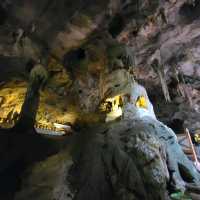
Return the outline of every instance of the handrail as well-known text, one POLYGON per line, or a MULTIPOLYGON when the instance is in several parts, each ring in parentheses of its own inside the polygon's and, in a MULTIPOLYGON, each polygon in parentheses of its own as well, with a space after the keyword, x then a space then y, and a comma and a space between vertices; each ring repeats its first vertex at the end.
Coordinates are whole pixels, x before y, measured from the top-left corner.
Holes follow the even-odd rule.
POLYGON ((193 157, 195 162, 198 162, 198 160, 195 149, 194 150, 194 146, 192 142, 191 136, 188 129, 186 128, 185 130, 187 137, 189 141, 190 147, 191 145, 192 153, 193 157))

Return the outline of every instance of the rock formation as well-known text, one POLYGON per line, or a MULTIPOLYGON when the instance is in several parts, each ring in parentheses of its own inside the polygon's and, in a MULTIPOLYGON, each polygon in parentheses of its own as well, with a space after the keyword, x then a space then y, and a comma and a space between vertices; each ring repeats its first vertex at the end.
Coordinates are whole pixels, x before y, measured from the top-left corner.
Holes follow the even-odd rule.
POLYGON ((60 0, 56 2, 48 0, 27 1, 23 0, 3 0, 0 4, 0 108, 1 122, 0 136, 1 140, 0 151, 0 198, 8 200, 16 199, 61 200, 76 199, 80 200, 101 199, 137 200, 141 199, 154 200, 164 200, 172 198, 171 193, 179 191, 183 195, 193 194, 198 199, 200 176, 191 162, 183 153, 177 141, 176 134, 182 132, 185 127, 194 132, 200 129, 199 119, 200 115, 199 18, 200 3, 196 0, 127 0, 123 1, 117 0, 60 0), (47 138, 36 133, 33 125, 40 124, 44 127, 51 126, 58 121, 73 127, 73 136, 53 139, 47 138), (7 182, 13 182, 10 192, 7 182), (14 178, 9 178, 13 171, 14 178))

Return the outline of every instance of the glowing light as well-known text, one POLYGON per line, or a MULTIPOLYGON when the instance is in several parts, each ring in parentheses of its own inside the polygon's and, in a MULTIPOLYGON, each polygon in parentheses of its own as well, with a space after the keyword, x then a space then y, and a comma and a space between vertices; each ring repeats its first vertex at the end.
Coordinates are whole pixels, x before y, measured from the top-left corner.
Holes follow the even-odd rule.
POLYGON ((107 114, 106 121, 106 122, 115 120, 116 119, 121 116, 122 116, 122 101, 121 96, 117 96, 113 98, 110 98, 106 99, 106 102, 110 102, 110 103, 112 106, 111 111, 107 114))
POLYGON ((53 123, 53 124, 55 128, 68 131, 69 130, 71 130, 71 126, 67 125, 65 125, 57 123, 53 123))
POLYGON ((194 139, 196 143, 200 144, 200 134, 196 133, 195 135, 194 133, 194 139))
POLYGON ((112 111, 111 112, 107 114, 106 121, 107 122, 112 121, 116 119, 121 116, 122 116, 122 109, 120 108, 116 109, 118 110, 112 111))
POLYGON ((136 102, 136 106, 139 108, 143 108, 147 109, 147 102, 144 96, 139 96, 136 102))

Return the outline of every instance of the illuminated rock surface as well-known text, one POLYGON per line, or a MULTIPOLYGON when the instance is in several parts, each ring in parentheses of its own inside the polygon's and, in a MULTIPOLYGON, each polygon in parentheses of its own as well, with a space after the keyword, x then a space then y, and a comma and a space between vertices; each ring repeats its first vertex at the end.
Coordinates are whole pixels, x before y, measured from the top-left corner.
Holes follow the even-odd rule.
MULTIPOLYGON (((167 194, 177 188, 185 189, 184 181, 191 181, 191 176, 181 177, 189 172, 182 165, 183 160, 193 177, 195 173, 177 145, 174 133, 158 121, 161 121, 170 126, 177 133, 182 133, 184 128, 189 128, 193 133, 200 128, 200 54, 199 1, 181 0, 148 0, 144 1, 96 0, 61 0, 57 1, 41 0, 30 1, 22 0, 9 1, 3 0, 0 5, 0 127, 12 129, 0 129, 1 134, 0 157, 0 178, 1 182, 0 199, 11 200, 15 199, 58 200, 72 199, 91 200, 117 199, 132 200, 143 199, 162 200, 167 199, 167 194), (39 102, 35 126, 41 126, 44 131, 54 129, 53 123, 69 125, 74 131, 74 136, 55 138, 49 141, 47 137, 36 134, 32 126, 28 131, 13 132, 12 128, 18 120, 29 82, 28 77, 33 63, 38 63, 46 68, 48 75, 47 83, 40 89, 38 94, 39 102), (73 150, 63 148, 68 141, 73 150), (140 88, 143 92, 139 96, 136 88, 140 88), (173 154, 177 151, 177 155, 170 157, 166 154, 173 154), (158 139, 157 133, 165 135, 158 139), (145 87, 137 86, 136 81, 145 87), (8 182, 12 182, 9 191, 8 182), (113 121, 106 124, 105 121, 113 121), (73 164, 72 168, 68 167, 73 164)), ((27 110, 34 111, 30 105, 27 110)), ((197 183, 198 175, 195 175, 197 183)))

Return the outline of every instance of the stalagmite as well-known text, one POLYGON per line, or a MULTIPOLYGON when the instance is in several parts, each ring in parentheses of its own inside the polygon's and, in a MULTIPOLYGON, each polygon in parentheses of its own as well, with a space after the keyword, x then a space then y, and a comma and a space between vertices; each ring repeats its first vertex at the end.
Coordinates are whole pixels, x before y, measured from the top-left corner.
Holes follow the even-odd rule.
POLYGON ((34 127, 37 111, 38 110, 40 93, 39 93, 41 88, 43 88, 47 80, 48 76, 48 74, 44 66, 40 64, 35 64, 31 70, 30 74, 29 83, 25 99, 24 103, 23 103, 21 112, 18 121, 14 127, 14 129, 18 130, 27 130, 34 127))
POLYGON ((117 120, 104 124, 98 124, 97 126, 88 128, 83 135, 85 142, 80 137, 77 141, 81 141, 81 144, 75 144, 75 146, 81 145, 79 152, 74 157, 75 162, 72 168, 73 172, 70 176, 77 181, 75 185, 72 183, 73 190, 77 191, 74 195, 76 200, 103 200, 117 199, 136 200, 142 199, 145 200, 169 200, 167 189, 168 184, 175 190, 181 190, 180 194, 184 196, 184 191, 188 188, 184 177, 190 178, 189 182, 193 182, 195 187, 199 184, 200 176, 191 161, 186 157, 178 143, 175 133, 161 122, 157 120, 151 103, 146 92, 145 88, 133 81, 129 91, 125 88, 120 93, 129 94, 129 100, 124 102, 121 120, 117 120))

